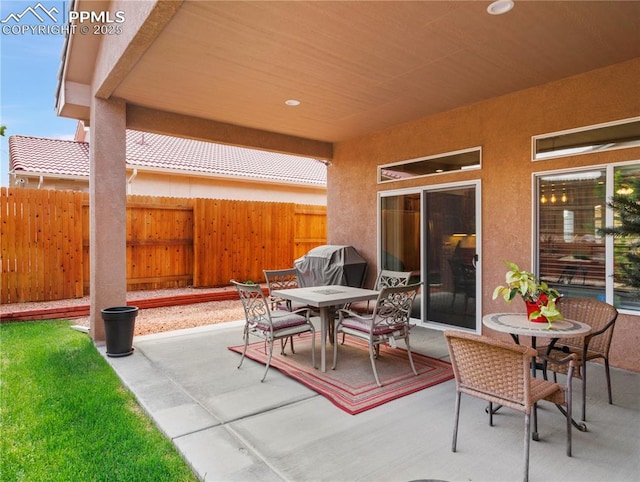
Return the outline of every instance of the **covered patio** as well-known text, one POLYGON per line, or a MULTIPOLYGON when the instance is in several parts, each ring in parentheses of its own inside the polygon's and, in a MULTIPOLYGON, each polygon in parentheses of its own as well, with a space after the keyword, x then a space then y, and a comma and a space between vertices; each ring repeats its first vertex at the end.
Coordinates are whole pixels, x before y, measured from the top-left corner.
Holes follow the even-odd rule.
MULTIPOLYGON (((124 304, 126 298, 125 135, 128 128, 312 157, 328 161, 328 244, 353 245, 369 261, 368 284, 372 284, 385 256, 380 248, 381 196, 409 190, 418 201, 428 190, 441 191, 470 186, 476 193, 475 210, 465 209, 467 218, 474 220, 472 253, 477 259, 475 303, 470 324, 458 326, 480 332, 482 315, 505 308, 489 296, 503 277, 505 260, 537 268, 536 196, 535 177, 543 173, 640 160, 640 146, 536 161, 532 156, 532 136, 638 117, 640 110, 640 44, 637 26, 640 19, 640 2, 515 2, 514 9, 500 16, 487 11, 490 2, 340 2, 94 1, 80 0, 70 3, 75 10, 93 12, 97 35, 71 35, 63 55, 57 98, 58 115, 83 120, 91 129, 91 334, 99 344, 105 339, 100 309, 124 304), (474 169, 457 169, 410 178, 380 180, 380 166, 470 149, 480 154, 474 169), (113 24, 100 24, 104 18, 117 19, 113 24)), ((637 311, 619 316, 611 357, 614 366, 640 371, 634 340, 638 340, 637 311)), ((425 287, 438 284, 428 265, 429 247, 436 244, 417 235, 414 248, 425 287)))
MULTIPOLYGON (((271 368, 265 383, 260 383, 264 366, 247 359, 240 370, 235 369, 240 356, 226 348, 241 341, 241 322, 232 322, 211 326, 136 337, 134 354, 124 358, 105 357, 160 429, 171 439, 200 478, 209 481, 404 481, 432 480, 455 481, 500 481, 521 479, 523 414, 505 409, 496 414, 493 427, 489 427, 485 402, 463 395, 457 453, 451 453, 455 389, 453 379, 356 415, 349 415, 313 391, 271 368)), ((633 481, 639 472, 640 375, 619 369, 612 370, 614 406, 607 404, 604 371, 600 364, 591 364, 588 406, 588 432, 573 431, 573 457, 565 456, 565 428, 562 415, 550 404, 542 403, 538 412, 540 441, 531 443, 530 472, 531 481, 633 481)), ((448 361, 444 338, 441 332, 417 327, 412 332, 413 351, 448 361)), ((579 392, 580 381, 576 380, 573 389, 579 392)))
MULTIPOLYGON (((490 2, 345 2, 75 1, 72 8, 123 21, 93 35, 70 36, 64 53, 57 97, 57 114, 85 121, 91 128, 90 174, 91 220, 91 336, 104 354, 102 308, 126 302, 125 147, 127 128, 323 159, 328 162, 328 244, 354 246, 369 262, 368 283, 384 265, 380 231, 382 195, 409 193, 419 210, 428 191, 452 193, 453 205, 462 205, 453 189, 471 187, 473 205, 459 207, 475 225, 463 233, 474 241, 470 254, 477 261, 475 302, 468 331, 482 332, 481 315, 506 309, 503 303, 491 300, 492 289, 504 279, 504 260, 537 268, 537 176, 630 163, 640 160, 640 146, 539 160, 532 153, 533 137, 636 118, 640 112, 640 2, 515 2, 515 9, 501 16, 486 12, 490 2), (479 154, 471 169, 433 170, 429 175, 383 179, 380 167, 468 150, 479 154)), ((449 480, 517 480, 522 472, 522 415, 502 410, 490 429, 482 401, 463 398, 457 453, 451 453, 454 381, 445 382, 352 417, 312 391, 273 370, 265 383, 258 383, 264 367, 249 360, 237 371, 238 356, 226 348, 242 339, 239 323, 137 338, 133 356, 107 359, 158 425, 175 443, 200 477, 206 480, 449 480)), ((590 367, 588 432, 573 431, 573 458, 565 457, 563 419, 553 407, 540 410, 540 441, 531 444, 531 480, 626 481, 638 479, 639 402, 638 311, 629 310, 618 317, 611 355, 614 405, 607 405, 601 364, 590 367)), ((421 325, 411 333, 414 350, 438 358, 447 358, 441 326, 430 327, 423 310, 421 325)), ((417 229, 414 244, 424 287, 435 286, 426 260, 430 244, 417 229)), ((613 302, 613 288, 602 293, 613 302)), ((414 226, 429 225, 415 216, 414 226)), ((406 232, 400 223, 394 234, 406 232)))

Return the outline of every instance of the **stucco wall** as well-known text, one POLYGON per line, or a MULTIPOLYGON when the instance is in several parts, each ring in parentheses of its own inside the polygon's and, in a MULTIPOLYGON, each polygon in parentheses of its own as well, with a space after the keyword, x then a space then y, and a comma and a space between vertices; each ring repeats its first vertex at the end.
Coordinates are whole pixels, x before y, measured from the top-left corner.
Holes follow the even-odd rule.
MULTIPOLYGON (((214 178, 210 179, 192 176, 149 173, 140 173, 131 181, 129 194, 193 198, 210 198, 270 202, 290 202, 299 204, 320 205, 325 206, 327 202, 327 190, 323 187, 312 187, 306 188, 293 185, 282 185, 259 182, 247 182, 214 178)), ((46 189, 89 191, 88 180, 64 180, 45 178, 41 188, 46 189)), ((21 187, 30 188, 37 188, 39 184, 39 178, 35 177, 22 176, 26 181, 21 187)), ((132 173, 128 170, 127 179, 131 178, 132 173)))
MULTIPOLYGON (((493 288, 504 280, 504 259, 528 268, 532 265, 532 173, 536 172, 640 159, 640 148, 628 149, 535 162, 531 162, 531 137, 535 135, 633 117, 640 115, 640 58, 627 62, 408 123, 364 137, 340 143, 335 146, 333 165, 328 170, 328 241, 333 244, 352 244, 370 262, 369 278, 376 276, 376 204, 378 191, 480 179, 482 192, 482 288, 484 313, 518 309, 490 299, 493 288), (376 167, 381 164, 474 147, 482 146, 482 170, 476 171, 446 173, 416 180, 401 181, 380 185, 376 183, 376 167)), ((640 371, 640 356, 636 353, 640 338, 640 316, 621 315, 618 320, 612 347, 611 361, 614 366, 640 371)))
POLYGON ((305 188, 293 185, 283 185, 266 183, 248 182, 190 176, 159 174, 144 172, 140 172, 131 183, 131 189, 130 194, 147 195, 158 195, 176 197, 199 198, 210 198, 240 200, 272 202, 292 202, 300 204, 326 205, 327 197, 326 188, 305 188))

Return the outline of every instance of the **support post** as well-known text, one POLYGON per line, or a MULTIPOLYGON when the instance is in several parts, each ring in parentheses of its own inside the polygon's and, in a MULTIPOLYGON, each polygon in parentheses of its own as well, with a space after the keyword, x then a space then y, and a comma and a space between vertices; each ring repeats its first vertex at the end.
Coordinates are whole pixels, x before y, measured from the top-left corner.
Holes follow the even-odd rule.
POLYGON ((106 307, 126 305, 126 103, 121 100, 106 100, 93 97, 92 101, 90 145, 90 180, 89 184, 90 198, 90 333, 95 343, 103 343, 105 339, 104 323, 101 317, 101 310, 106 307))

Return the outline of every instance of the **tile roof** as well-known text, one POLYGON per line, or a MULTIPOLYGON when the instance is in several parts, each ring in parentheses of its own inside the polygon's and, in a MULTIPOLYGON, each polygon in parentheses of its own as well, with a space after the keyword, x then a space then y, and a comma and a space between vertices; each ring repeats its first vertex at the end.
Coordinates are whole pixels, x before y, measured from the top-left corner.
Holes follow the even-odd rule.
MULTIPOLYGON (((326 186, 326 167, 324 163, 315 159, 244 148, 132 130, 127 130, 127 163, 129 167, 173 170, 187 173, 263 180, 277 182, 326 186)), ((15 135, 9 138, 10 156, 10 169, 47 174, 89 176, 89 142, 52 139, 15 135)))
POLYGON ((89 176, 89 143, 15 135, 9 138, 10 162, 10 170, 17 170, 49 174, 59 174, 81 176, 89 176))

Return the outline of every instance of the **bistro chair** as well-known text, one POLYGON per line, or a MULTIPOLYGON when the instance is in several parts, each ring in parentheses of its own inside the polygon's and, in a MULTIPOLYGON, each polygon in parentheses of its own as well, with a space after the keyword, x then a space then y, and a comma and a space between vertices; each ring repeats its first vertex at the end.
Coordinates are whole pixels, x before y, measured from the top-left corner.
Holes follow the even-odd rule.
POLYGON ((456 451, 461 394, 463 393, 489 402, 489 426, 493 425, 494 403, 525 413, 524 456, 524 481, 528 481, 529 467, 529 448, 531 436, 531 413, 534 417, 534 439, 537 440, 536 403, 541 400, 547 400, 561 408, 566 405, 566 410, 561 410, 566 416, 566 425, 567 435, 566 450, 567 456, 571 456, 571 410, 572 400, 571 381, 575 363, 573 354, 560 362, 569 364, 566 387, 540 378, 533 378, 531 372, 531 364, 537 354, 536 349, 474 334, 447 330, 444 334, 446 339, 456 383, 455 416, 452 445, 452 452, 456 451))
POLYGON ((412 357, 409 338, 410 326, 410 312, 421 283, 403 286, 383 287, 378 295, 372 315, 362 315, 350 310, 342 309, 338 311, 339 317, 334 332, 334 356, 333 369, 337 366, 338 349, 337 344, 338 334, 341 333, 359 338, 368 342, 369 353, 374 376, 378 386, 382 386, 377 371, 375 361, 379 354, 379 344, 390 342, 393 347, 397 339, 404 339, 412 372, 417 375, 412 357))
POLYGON ((587 361, 602 358, 604 362, 608 395, 608 403, 612 405, 612 394, 609 363, 609 352, 614 328, 618 313, 615 307, 605 302, 589 298, 560 298, 557 305, 559 310, 566 319, 583 322, 591 326, 592 330, 589 334, 583 337, 560 339, 553 347, 543 346, 538 348, 538 354, 546 355, 553 360, 546 364, 545 375, 547 370, 554 371, 554 380, 558 379, 556 373, 566 373, 566 366, 557 364, 555 360, 564 356, 568 353, 574 353, 577 358, 577 368, 574 375, 582 380, 582 421, 586 421, 586 409, 587 361))
MULTIPOLYGON (((240 368, 244 360, 249 340, 249 335, 253 335, 263 339, 265 343, 265 354, 268 345, 268 356, 265 371, 261 381, 264 382, 270 365, 275 340, 281 340, 281 354, 285 355, 286 339, 307 332, 311 333, 312 346, 311 351, 313 368, 315 368, 315 329, 310 320, 308 309, 303 309, 292 312, 275 310, 271 312, 267 299, 259 284, 246 284, 231 280, 232 284, 236 287, 244 309, 246 321, 243 332, 244 346, 240 362, 237 368, 240 368)), ((294 354, 293 345, 291 349, 294 354)))

